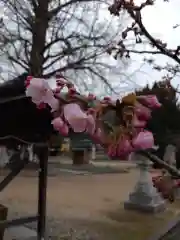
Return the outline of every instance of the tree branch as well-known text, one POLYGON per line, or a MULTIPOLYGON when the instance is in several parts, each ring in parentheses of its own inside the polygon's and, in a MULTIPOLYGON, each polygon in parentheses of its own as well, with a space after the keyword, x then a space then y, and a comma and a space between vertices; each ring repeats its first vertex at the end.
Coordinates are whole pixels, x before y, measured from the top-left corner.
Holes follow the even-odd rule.
POLYGON ((180 51, 180 46, 176 47, 178 48, 173 50, 167 48, 167 44, 158 39, 155 39, 149 32, 144 25, 142 21, 141 11, 147 6, 155 4, 153 0, 145 0, 140 6, 136 6, 134 0, 127 1, 125 0, 114 0, 114 4, 111 6, 109 8, 110 13, 116 15, 114 16, 119 16, 120 12, 121 12, 125 9, 129 14, 130 16, 134 21, 132 24, 132 26, 127 28, 122 34, 122 39, 120 40, 119 47, 119 52, 116 52, 122 56, 127 52, 141 53, 160 54, 164 55, 171 58, 172 59, 179 64, 180 64, 180 57, 179 59, 180 51), (159 51, 137 51, 126 49, 126 47, 123 43, 124 39, 128 38, 127 37, 127 33, 129 32, 131 31, 133 32, 136 39, 136 43, 143 43, 141 39, 142 35, 146 37, 148 40, 151 46, 156 48, 159 51))
POLYGON ((136 14, 131 10, 128 10, 128 11, 131 16, 136 22, 139 26, 144 35, 145 36, 146 36, 153 46, 155 46, 161 53, 162 54, 163 54, 169 57, 175 61, 180 64, 180 60, 178 56, 173 53, 166 48, 164 47, 160 44, 158 42, 147 30, 143 24, 142 21, 142 19, 140 11, 137 11, 136 14))

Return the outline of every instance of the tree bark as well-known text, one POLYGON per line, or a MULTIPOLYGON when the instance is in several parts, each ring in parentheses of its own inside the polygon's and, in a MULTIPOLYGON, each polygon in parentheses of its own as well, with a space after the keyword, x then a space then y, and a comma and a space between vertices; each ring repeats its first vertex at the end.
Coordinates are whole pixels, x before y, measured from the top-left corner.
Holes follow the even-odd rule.
MULTIPOLYGON (((32 46, 29 65, 30 65, 30 74, 35 77, 41 77, 43 74, 44 53, 44 51, 46 43, 46 35, 48 27, 49 19, 48 7, 50 0, 38 0, 38 5, 34 12, 35 12, 35 16, 34 21, 32 28, 32 46)), ((72 152, 73 164, 78 165, 85 164, 89 163, 88 155, 84 150, 80 150, 76 151, 77 150, 72 150, 72 152)))
POLYGON ((30 69, 30 74, 36 77, 39 77, 43 75, 44 52, 46 41, 46 34, 47 32, 49 19, 48 18, 48 10, 49 0, 39 0, 37 8, 35 10, 35 15, 33 24, 32 29, 32 47, 30 57, 30 63, 29 61, 30 69))

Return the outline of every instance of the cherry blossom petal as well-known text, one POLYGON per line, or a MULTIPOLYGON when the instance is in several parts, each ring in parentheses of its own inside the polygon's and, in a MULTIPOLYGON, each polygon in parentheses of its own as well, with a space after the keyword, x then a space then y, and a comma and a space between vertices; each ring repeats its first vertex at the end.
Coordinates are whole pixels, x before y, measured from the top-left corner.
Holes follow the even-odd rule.
POLYGON ((161 105, 156 96, 154 95, 147 95, 145 96, 139 96, 138 95, 137 100, 144 104, 148 107, 154 109, 161 107, 161 105))
POLYGON ((146 125, 146 121, 141 121, 136 117, 138 116, 134 115, 133 120, 133 122, 132 123, 135 128, 144 128, 146 125))
POLYGON ((68 128, 67 124, 65 124, 61 117, 59 117, 55 118, 52 122, 52 124, 55 130, 59 131, 62 135, 67 136, 69 132, 69 128, 68 128))
POLYGON ((65 104, 63 111, 64 111, 64 116, 67 121, 70 125, 74 132, 84 132, 86 130, 88 115, 83 112, 78 104, 75 103, 65 104))
POLYGON ((153 134, 151 132, 147 131, 143 131, 141 132, 135 137, 134 138, 132 142, 133 144, 133 148, 134 146, 135 150, 139 150, 148 149, 152 148, 154 145, 154 141, 153 134))
POLYGON ((145 107, 141 104, 137 102, 135 105, 135 113, 137 116, 139 120, 145 121, 149 120, 150 116, 151 118, 151 113, 150 109, 149 109, 145 107))
POLYGON ((118 142, 117 147, 117 156, 120 157, 125 158, 133 151, 133 147, 128 139, 125 138, 123 139, 122 140, 118 142))

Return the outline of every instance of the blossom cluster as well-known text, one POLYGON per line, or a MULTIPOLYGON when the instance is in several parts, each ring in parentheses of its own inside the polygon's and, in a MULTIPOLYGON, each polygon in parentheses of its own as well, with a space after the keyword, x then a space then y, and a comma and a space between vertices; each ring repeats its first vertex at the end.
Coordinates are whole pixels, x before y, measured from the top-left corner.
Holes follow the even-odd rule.
POLYGON ((36 78, 29 76, 26 82, 26 96, 31 98, 32 102, 40 109, 50 106, 53 118, 52 123, 54 129, 64 136, 68 136, 71 129, 76 133, 81 133, 83 132, 88 133, 94 142, 102 145, 109 156, 123 158, 128 156, 131 152, 143 149, 149 149, 153 147, 154 143, 154 139, 152 133, 146 130, 145 129, 147 123, 151 116, 151 111, 161 106, 155 95, 141 96, 137 96, 133 93, 126 96, 121 100, 112 101, 110 97, 105 97, 102 99, 98 99, 92 93, 86 96, 77 92, 73 84, 63 78, 59 77, 56 78, 56 87, 54 90, 49 86, 48 81, 42 78, 36 78), (111 111, 112 114, 109 121, 106 117, 111 111), (66 87, 66 93, 63 91, 66 87))

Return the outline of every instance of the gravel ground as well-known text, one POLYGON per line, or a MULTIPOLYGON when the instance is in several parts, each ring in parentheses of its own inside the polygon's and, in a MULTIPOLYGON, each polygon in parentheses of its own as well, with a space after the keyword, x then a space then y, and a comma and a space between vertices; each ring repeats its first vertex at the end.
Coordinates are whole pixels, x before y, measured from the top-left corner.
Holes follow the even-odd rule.
MULTIPOLYGON (((82 221, 68 220, 55 218, 51 217, 47 217, 47 226, 46 228, 48 239, 55 240, 76 240, 74 239, 83 240, 97 240, 101 239, 100 237, 100 233, 93 229, 91 229, 87 226, 84 225, 82 221)), ((25 225, 27 227, 36 231, 37 229, 36 223, 30 223, 25 225)), ((18 216, 20 216, 20 214, 14 213, 11 212, 10 217, 14 218, 18 216)))
MULTIPOLYGON (((47 201, 47 217, 48 215, 47 227, 49 235, 55 239, 79 239, 101 239, 92 225, 97 221, 106 221, 105 212, 116 209, 120 204, 120 203, 127 199, 129 193, 133 187, 138 175, 137 171, 132 170, 131 173, 117 174, 111 174, 79 176, 80 175, 50 177, 48 180, 47 201), (78 236, 76 238, 68 237, 71 233, 73 228, 74 231, 72 235, 78 236)), ((21 176, 16 178, 3 192, 0 196, 0 202, 9 208, 9 216, 12 217, 19 215, 32 214, 36 212, 37 206, 37 177, 25 177, 21 176)), ((35 228, 36 224, 30 224, 30 227, 35 228)))

